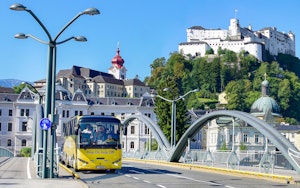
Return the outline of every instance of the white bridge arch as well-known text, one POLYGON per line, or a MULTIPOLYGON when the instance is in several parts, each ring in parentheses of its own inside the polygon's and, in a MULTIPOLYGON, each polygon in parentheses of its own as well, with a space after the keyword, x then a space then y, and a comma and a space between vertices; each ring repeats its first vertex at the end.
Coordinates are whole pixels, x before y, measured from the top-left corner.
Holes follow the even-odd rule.
POLYGON ((248 113, 239 111, 224 110, 216 111, 204 115, 193 123, 187 130, 180 139, 175 147, 176 148, 171 148, 170 144, 161 130, 159 126, 154 123, 151 119, 145 116, 141 115, 131 115, 122 123, 126 126, 131 120, 137 119, 141 121, 146 124, 148 128, 152 131, 153 135, 156 139, 160 148, 165 152, 168 157, 167 161, 178 162, 184 151, 186 147, 189 138, 193 138, 199 131, 201 129, 205 126, 207 121, 214 119, 221 116, 225 116, 230 117, 237 118, 244 121, 248 124, 255 128, 266 137, 281 151, 284 156, 298 173, 300 174, 300 167, 297 161, 300 159, 299 154, 300 154, 297 148, 280 133, 275 129, 267 123, 248 113))

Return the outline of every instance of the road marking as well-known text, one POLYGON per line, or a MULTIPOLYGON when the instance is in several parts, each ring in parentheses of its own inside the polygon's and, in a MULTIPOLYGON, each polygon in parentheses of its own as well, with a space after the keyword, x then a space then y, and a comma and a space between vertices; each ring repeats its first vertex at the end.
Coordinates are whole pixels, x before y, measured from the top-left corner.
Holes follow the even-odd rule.
MULTIPOLYGON (((153 170, 149 170, 147 169, 146 171, 154 172, 155 173, 164 174, 170 176, 181 178, 182 178, 193 181, 201 183, 204 183, 209 184, 215 186, 223 186, 220 184, 207 181, 199 180, 184 176, 172 174, 167 174, 157 171, 153 170)), ((229 186, 227 185, 222 185, 224 186, 225 187, 230 188, 234 188, 236 187, 229 186)))
MULTIPOLYGON (((152 182, 147 180, 143 180, 137 177, 126 174, 124 175, 127 177, 132 178, 136 180, 139 180, 145 183, 152 184, 152 182)), ((134 170, 130 170, 128 171, 133 172, 139 174, 146 174, 143 172, 134 170)), ((155 185, 161 188, 168 188, 164 186, 159 184, 157 184, 155 185)))
POLYGON ((30 158, 28 158, 27 167, 27 175, 28 179, 32 179, 30 171, 30 158))
POLYGON ((143 182, 151 184, 151 182, 146 180, 143 180, 143 182))
POLYGON ((130 170, 128 171, 140 174, 146 174, 143 172, 134 170, 130 170))

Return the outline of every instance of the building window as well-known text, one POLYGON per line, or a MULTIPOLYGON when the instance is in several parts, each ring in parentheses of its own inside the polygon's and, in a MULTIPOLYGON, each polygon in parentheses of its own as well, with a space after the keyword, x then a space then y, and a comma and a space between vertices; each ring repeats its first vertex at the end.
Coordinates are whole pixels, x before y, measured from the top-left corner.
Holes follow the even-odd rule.
POLYGON ((76 117, 78 115, 78 111, 76 109, 75 114, 76 117))
POLYGON ((27 131, 27 122, 22 122, 22 129, 23 133, 25 131, 27 131))
POLYGON ((8 123, 8 131, 12 131, 12 123, 8 123))
POLYGON ((149 113, 145 113, 144 115, 150 118, 151 118, 151 114, 149 113))
POLYGON ((2 109, 0 109, 0 116, 2 116, 2 109))
POLYGON ((20 114, 20 116, 24 116, 24 109, 21 109, 20 114))
POLYGON ((9 112, 9 116, 12 116, 12 110, 10 108, 9 112))
POLYGON ((66 112, 66 116, 68 119, 69 115, 69 110, 67 110, 66 112))
POLYGON ((23 139, 21 144, 22 146, 26 146, 26 141, 27 140, 23 139))
POLYGON ((133 149, 134 149, 134 142, 132 142, 134 141, 130 142, 130 148, 133 149))
POLYGON ((259 141, 259 135, 257 134, 255 134, 255 143, 258 143, 259 141))
POLYGON ((145 135, 149 135, 150 131, 150 129, 145 125, 144 127, 145 131, 145 135))
POLYGON ((248 142, 248 133, 244 133, 243 136, 243 142, 246 143, 248 142))
POLYGON ((29 116, 29 109, 21 109, 20 114, 20 116, 29 116))
POLYGON ((65 115, 65 110, 63 110, 62 112, 62 116, 64 119, 65 115))
POLYGON ((101 112, 101 115, 104 116, 106 114, 103 112, 101 112))
POLYGON ((131 134, 135 134, 135 126, 131 126, 131 134))
POLYGON ((115 116, 115 113, 111 113, 111 116, 115 116))
POLYGON ((12 143, 11 139, 8 139, 7 142, 7 146, 11 146, 12 144, 12 143))
POLYGON ((0 131, 2 131, 2 126, 0 121, 0 131))
POLYGON ((92 112, 91 111, 91 115, 94 115, 96 113, 92 112))

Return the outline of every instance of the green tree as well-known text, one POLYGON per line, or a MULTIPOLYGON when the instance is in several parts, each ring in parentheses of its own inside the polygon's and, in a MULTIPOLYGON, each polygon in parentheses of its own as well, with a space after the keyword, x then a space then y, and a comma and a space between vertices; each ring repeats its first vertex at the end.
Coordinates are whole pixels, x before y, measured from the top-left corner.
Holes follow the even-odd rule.
POLYGON ((243 143, 241 143, 239 147, 240 151, 244 151, 247 150, 247 146, 243 143))
POLYGON ((223 142, 220 148, 220 151, 229 151, 231 149, 227 148, 227 147, 225 142, 223 142))
MULTIPOLYGON (((163 99, 159 98, 161 97, 156 97, 155 99, 155 103, 156 107, 154 110, 158 120, 158 124, 168 139, 170 140, 171 136, 171 123, 172 107, 172 103, 163 99)), ((189 119, 185 102, 185 100, 178 100, 176 103, 176 141, 180 138, 187 128, 187 123, 189 119)), ((177 79, 173 76, 174 77, 168 77, 166 81, 161 84, 158 88, 158 94, 163 97, 169 100, 175 100, 182 95, 179 92, 178 86, 176 80, 177 79), (164 88, 168 88, 168 90, 164 92, 164 88)))
POLYGON ((245 87, 249 81, 247 80, 238 80, 236 81, 232 81, 226 86, 225 91, 227 95, 226 96, 228 100, 228 103, 227 108, 230 110, 249 111, 249 106, 247 106, 246 102, 247 94, 246 96, 247 91, 247 87, 245 87))
POLYGON ((31 155, 31 148, 29 147, 23 147, 22 149, 21 147, 20 153, 21 157, 30 157, 31 155))
POLYGON ((208 50, 207 50, 205 54, 207 55, 210 54, 214 54, 214 50, 211 48, 208 50))
POLYGON ((280 100, 280 103, 279 104, 282 109, 287 110, 289 107, 290 98, 294 96, 291 96, 291 90, 290 81, 288 79, 284 79, 280 81, 279 86, 278 94, 277 95, 280 100))

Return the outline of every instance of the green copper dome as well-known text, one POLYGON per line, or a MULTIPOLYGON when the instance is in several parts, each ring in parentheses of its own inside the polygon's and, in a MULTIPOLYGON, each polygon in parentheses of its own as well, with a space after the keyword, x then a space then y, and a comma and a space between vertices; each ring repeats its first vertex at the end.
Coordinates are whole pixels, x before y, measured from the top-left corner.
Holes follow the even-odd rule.
POLYGON ((268 96, 261 96, 260 98, 255 101, 251 107, 251 113, 260 113, 264 114, 268 112, 269 110, 273 115, 273 113, 278 114, 280 114, 280 110, 279 106, 276 101, 272 98, 268 96))
POLYGON ((265 75, 265 80, 262 81, 261 86, 261 92, 262 96, 253 103, 251 107, 250 113, 254 114, 255 115, 264 115, 270 112, 274 115, 280 115, 280 108, 276 101, 273 98, 269 97, 269 82, 266 78, 266 73, 265 75))

